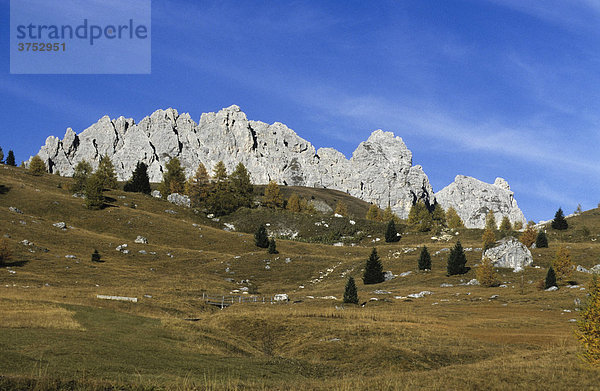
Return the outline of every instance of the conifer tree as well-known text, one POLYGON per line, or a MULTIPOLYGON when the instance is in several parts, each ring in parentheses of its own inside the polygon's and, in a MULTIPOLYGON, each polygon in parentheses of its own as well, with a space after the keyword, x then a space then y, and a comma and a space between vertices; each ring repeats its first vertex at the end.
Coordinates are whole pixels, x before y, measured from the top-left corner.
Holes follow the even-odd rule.
POLYGON ((537 235, 535 243, 536 243, 536 248, 548 248, 548 240, 546 235, 545 232, 541 231, 539 231, 537 235))
POLYGON ((214 170, 213 181, 211 184, 209 192, 204 204, 209 211, 219 216, 228 214, 236 210, 239 200, 233 190, 230 178, 228 176, 224 163, 220 160, 215 166, 214 170))
POLYGON ((418 261, 418 268, 423 271, 426 270, 431 270, 431 257, 428 250, 426 246, 423 246, 418 261))
POLYGON ((419 232, 426 232, 430 230, 433 222, 431 214, 427 208, 423 201, 420 200, 412 206, 408 216, 408 224, 413 227, 413 229, 419 232))
POLYGON ((447 224, 446 218, 446 214, 440 204, 436 203, 435 203, 433 211, 431 214, 432 216, 433 225, 436 227, 441 228, 446 226, 447 224))
POLYGON ((268 249, 268 253, 271 254, 277 254, 279 253, 276 248, 276 243, 274 238, 272 238, 269 240, 268 249))
POLYGON ((159 186, 159 190, 165 200, 168 195, 174 193, 183 194, 184 192, 186 179, 184 171, 178 158, 174 157, 165 165, 166 171, 163 175, 163 180, 159 186))
POLYGON ((487 214, 486 216, 485 223, 485 229, 489 229, 495 232, 498 228, 496 221, 494 212, 490 210, 487 214))
POLYGON ((547 289, 557 285, 556 276, 555 272, 552 266, 548 269, 544 284, 544 289, 547 289))
POLYGON ((582 344, 584 349, 583 358, 591 364, 595 366, 600 366, 600 278, 597 274, 593 275, 588 287, 588 298, 581 311, 581 316, 577 326, 576 336, 582 344))
POLYGON ((534 225, 528 225, 524 232, 522 234, 520 238, 521 243, 522 243, 527 247, 531 247, 536 241, 537 234, 533 226, 534 225))
POLYGON ((266 228, 262 223, 257 229, 255 232, 254 237, 255 241, 255 245, 260 248, 268 248, 269 244, 269 239, 267 233, 266 228))
POLYGON ((495 246, 496 238, 494 231, 486 228, 482 237, 483 245, 483 251, 485 251, 495 246))
POLYGON ((398 242, 401 238, 398 234, 393 218, 388 222, 385 234, 385 241, 389 243, 398 242))
POLYGON ((512 226, 508 217, 507 216, 503 216, 499 229, 503 237, 505 237, 509 235, 512 230, 512 226))
POLYGON ((336 205, 335 212, 333 213, 343 216, 348 216, 348 212, 346 204, 343 201, 339 200, 336 205))
POLYGON ((462 220, 455 209, 453 207, 449 207, 447 211, 446 212, 446 221, 449 228, 454 229, 464 228, 464 224, 462 220))
POLYGON ((556 275, 557 280, 562 283, 566 282, 572 276, 573 272, 575 266, 571 260, 570 252, 566 247, 560 246, 557 250, 554 258, 552 264, 554 270, 556 275))
POLYGON ((368 210, 365 218, 368 220, 375 221, 379 220, 380 212, 381 214, 380 210, 377 205, 373 204, 372 203, 368 210))
POLYGON ((32 175, 39 176, 43 175, 43 174, 47 173, 47 169, 45 164, 41 158, 37 155, 35 155, 31 160, 30 164, 29 165, 29 171, 32 175))
POLYGON ((115 189, 117 186, 117 180, 113 163, 109 157, 105 155, 100 158, 99 164, 97 169, 96 174, 102 182, 104 188, 109 189, 115 189))
POLYGON ((6 163, 4 164, 11 166, 16 166, 16 163, 14 153, 12 150, 9 150, 6 160, 6 163))
POLYGON ((240 161, 229 177, 236 202, 236 207, 251 207, 253 203, 253 186, 248 172, 245 166, 240 161))
POLYGON ((267 207, 272 208, 283 208, 283 199, 278 184, 274 181, 271 180, 264 190, 264 202, 267 207))
POLYGON ((300 200, 297 194, 293 193, 289 198, 287 202, 286 209, 294 213, 298 213, 301 211, 301 207, 300 200))
POLYGON ((80 193, 85 192, 86 183, 91 174, 93 170, 91 165, 87 161, 83 160, 78 162, 74 170, 73 179, 74 181, 71 187, 71 191, 74 193, 80 193))
POLYGON ((132 174, 132 177, 128 180, 124 186, 124 191, 129 192, 137 192, 147 194, 149 194, 151 190, 148 173, 147 172, 147 165, 142 162, 138 162, 135 169, 132 174))
POLYGON ((555 216, 551 224, 552 228, 556 230, 566 230, 568 227, 568 223, 564 216, 564 214, 561 208, 559 208, 555 215, 555 216))
POLYGON ((100 262, 101 260, 101 255, 99 253, 97 249, 95 249, 91 256, 91 261, 94 262, 100 262))
POLYGON ((93 173, 88 179, 86 183, 85 192, 84 190, 86 207, 93 210, 101 209, 104 205, 103 184, 103 178, 96 173, 93 173))
POLYGON ((394 213, 393 212, 390 206, 388 205, 380 214, 378 217, 379 221, 385 222, 388 221, 392 220, 396 223, 399 223, 400 221, 399 217, 394 213))
POLYGON ((185 192, 190 198, 192 205, 197 206, 202 206, 206 200, 210 191, 210 178, 205 166, 202 162, 200 162, 194 175, 187 180, 185 187, 185 192))
POLYGON ((358 297, 357 288, 353 277, 349 276, 345 286, 345 289, 343 298, 343 302, 345 303, 354 304, 358 304, 358 297))
POLYGON ((1 147, 0 148, 0 164, 3 164, 4 162, 4 153, 1 147))
POLYGON ((373 248, 372 252, 369 258, 366 262, 363 278, 363 282, 365 285, 370 284, 375 284, 383 282, 385 280, 384 275, 383 268, 379 257, 375 248, 373 248))
POLYGON ((448 257, 447 269, 447 273, 450 277, 450 275, 464 274, 466 271, 466 264, 467 260, 462 246, 459 240, 457 242, 453 249, 452 248, 448 257))
POLYGON ((481 286, 487 287, 491 287, 497 285, 497 280, 495 271, 492 262, 488 257, 484 257, 478 267, 476 271, 476 277, 481 286))

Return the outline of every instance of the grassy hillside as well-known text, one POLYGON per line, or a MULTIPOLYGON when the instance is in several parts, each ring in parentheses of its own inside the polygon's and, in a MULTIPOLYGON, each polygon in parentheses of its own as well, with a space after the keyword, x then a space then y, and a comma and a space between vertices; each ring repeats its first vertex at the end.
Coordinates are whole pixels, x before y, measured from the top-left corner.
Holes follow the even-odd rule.
MULTIPOLYGON (((353 217, 303 216, 263 209, 241 210, 218 221, 152 197, 118 191, 107 192, 111 206, 99 211, 89 211, 66 190, 71 179, 54 176, 33 177, 19 168, 0 166, 0 236, 6 235, 14 254, 7 267, 0 268, 0 344, 4 356, 0 362, 0 389, 265 389, 344 390, 367 389, 515 389, 516 384, 525 389, 594 389, 600 382, 600 372, 579 360, 580 348, 573 334, 577 310, 574 299, 585 300, 585 289, 561 287, 557 292, 538 291, 535 285, 543 277, 559 245, 569 246, 574 262, 588 268, 600 262, 598 209, 568 220, 572 228, 560 234, 549 230, 550 248, 533 250, 534 266, 520 273, 499 269, 499 277, 506 287, 488 288, 460 284, 475 278, 475 265, 481 257, 480 230, 461 230, 457 234, 467 251, 469 271, 466 275, 446 277, 447 250, 455 243, 433 240, 431 234, 404 233, 400 243, 382 244, 383 225, 362 220, 369 205, 338 192, 321 189, 283 188, 305 197, 319 197, 331 205, 344 198, 353 217), (341 236, 350 235, 355 246, 338 246, 279 238, 277 256, 254 247, 252 232, 257 223, 269 223, 273 231, 293 227, 310 240, 323 236, 323 243, 345 241, 341 236), (260 298, 287 292, 291 302, 276 304, 236 304, 222 310, 202 302, 202 293, 225 294, 246 289, 260 298), (410 274, 376 285, 364 286, 360 279, 365 260, 375 244, 387 271, 410 274), (346 276, 355 276, 364 307, 341 304, 346 276), (429 274, 416 271, 420 245, 427 245, 433 256, 433 269, 429 274), (137 297, 138 303, 98 300, 97 294, 137 297), (97 248, 104 262, 92 263, 89 257, 97 248), (407 295, 430 290, 431 294, 414 300, 407 295), (148 244, 133 243, 138 234, 148 239, 148 244), (224 222, 233 223, 237 231, 226 231, 224 222), (114 249, 126 243, 129 254, 114 249), (334 230, 341 231, 340 237, 326 237, 334 230), (65 221, 65 231, 52 225, 65 221), (580 231, 585 224, 590 234, 580 231)), ((591 276, 577 272, 572 279, 584 285, 591 276)))

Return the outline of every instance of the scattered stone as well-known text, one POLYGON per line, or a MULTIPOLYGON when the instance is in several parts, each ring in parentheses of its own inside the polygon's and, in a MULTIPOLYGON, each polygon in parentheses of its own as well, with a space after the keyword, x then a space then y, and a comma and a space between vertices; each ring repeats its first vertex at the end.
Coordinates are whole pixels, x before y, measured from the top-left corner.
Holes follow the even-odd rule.
POLYGON ((447 283, 443 283, 439 286, 442 287, 452 287, 455 285, 447 283))
POLYGON ((129 254, 130 252, 130 251, 126 249, 121 251, 123 252, 121 253, 125 254, 129 254))
POLYGON ((177 193, 173 193, 167 196, 167 201, 179 206, 187 207, 191 207, 191 201, 189 197, 188 196, 177 193))
POLYGON ((464 285, 471 286, 478 285, 480 284, 478 280, 476 279, 472 279, 466 283, 460 285, 464 285))
POLYGON ((53 226, 60 229, 65 230, 66 230, 67 226, 65 222, 56 222, 58 223, 54 223, 53 226))
POLYGON ((223 229, 226 231, 235 231, 235 229, 236 229, 234 224, 226 223, 224 223, 225 228, 223 229))
POLYGON ((340 247, 344 246, 344 243, 342 242, 337 242, 332 244, 334 245, 332 246, 340 247))
POLYGON ((586 273, 592 273, 591 271, 580 265, 577 265, 576 270, 577 272, 586 273))
POLYGON ((590 269, 593 273, 600 273, 600 264, 598 264, 594 266, 590 269))
POLYGON ((489 300, 494 300, 498 298, 500 296, 496 294, 491 296, 490 296, 489 300))
POLYGON ((118 246, 114 249, 117 251, 122 251, 128 247, 128 245, 127 244, 123 244, 118 246))
POLYGON ((143 255, 146 255, 147 254, 146 250, 140 250, 137 252, 143 255))
POLYGON ((135 243, 142 244, 147 244, 148 242, 147 238, 138 235, 134 241, 135 243))
POLYGON ((344 216, 337 213, 336 214, 335 212, 334 217, 339 218, 343 218, 344 216))
POLYGON ((144 294, 143 297, 146 298, 152 298, 153 296, 148 294, 144 294))
POLYGON ((413 273, 411 272, 413 271, 407 271, 402 273, 398 276, 402 277, 405 277, 413 273))
POLYGON ((394 275, 391 271, 387 271, 385 272, 384 273, 384 279, 385 281, 389 281, 393 279, 398 276, 394 275))
POLYGON ((210 213, 205 216, 209 219, 215 218, 214 217, 216 216, 212 213, 210 213))
POLYGON ((160 191, 156 190, 155 190, 151 192, 151 196, 155 198, 162 198, 162 195, 160 191))
POLYGON ((353 220, 349 220, 349 222, 351 225, 355 225, 357 223, 353 220))
POLYGON ((166 208, 165 213, 172 214, 177 214, 177 212, 171 209, 167 209, 166 208))
POLYGON ((10 206, 9 209, 11 212, 19 214, 23 214, 23 212, 19 209, 15 207, 10 206))
POLYGON ((266 264, 268 265, 265 265, 265 269, 268 270, 272 269, 271 268, 270 265, 266 264))
POLYGON ((433 292, 429 291, 420 291, 422 292, 407 295, 407 297, 412 298, 423 298, 424 296, 433 294, 433 292))
POLYGON ((291 261, 291 260, 289 257, 285 259, 285 263, 290 263, 291 261))
POLYGON ((505 284, 502 284, 498 286, 501 288, 507 288, 509 287, 505 284))
POLYGON ((34 246, 34 243, 27 240, 24 240, 20 242, 22 243, 22 244, 26 246, 34 246))
POLYGON ((391 292, 390 291, 380 290, 376 290, 372 293, 377 294, 391 294, 391 292))
POLYGON ((558 287, 556 286, 551 286, 553 287, 550 287, 547 289, 544 290, 548 292, 554 291, 557 291, 558 289, 558 287))
POLYGON ((99 299, 112 300, 121 301, 125 301, 130 302, 137 303, 138 299, 135 297, 112 296, 110 295, 97 295, 95 296, 99 299))
POLYGON ((289 298, 287 294, 275 294, 273 298, 275 300, 273 301, 281 302, 285 301, 289 301, 289 298))
POLYGON ((76 256, 74 255, 65 255, 65 258, 70 259, 76 259, 76 256))

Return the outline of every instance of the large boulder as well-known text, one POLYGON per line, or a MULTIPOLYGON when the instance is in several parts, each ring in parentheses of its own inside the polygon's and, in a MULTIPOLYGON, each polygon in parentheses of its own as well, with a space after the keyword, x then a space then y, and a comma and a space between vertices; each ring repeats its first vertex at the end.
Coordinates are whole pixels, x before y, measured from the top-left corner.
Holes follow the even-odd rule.
POLYGON ((504 216, 508 217, 511 223, 520 222, 525 226, 526 220, 522 212, 519 208, 508 183, 503 178, 497 178, 493 184, 489 184, 468 176, 458 175, 452 183, 435 194, 436 201, 445 209, 452 207, 456 210, 467 228, 484 228, 486 216, 490 210, 494 213, 497 224, 499 224, 504 216))
POLYGON ((514 237, 506 237, 496 243, 495 247, 489 249, 482 254, 482 258, 489 258, 495 267, 513 268, 516 272, 533 263, 533 259, 530 250, 523 244, 514 237))

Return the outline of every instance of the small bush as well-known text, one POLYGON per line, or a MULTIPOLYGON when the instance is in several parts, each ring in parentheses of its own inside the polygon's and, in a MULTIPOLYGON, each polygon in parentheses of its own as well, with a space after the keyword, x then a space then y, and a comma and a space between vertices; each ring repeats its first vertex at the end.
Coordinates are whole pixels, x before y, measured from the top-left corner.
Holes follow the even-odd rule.
POLYGON ((94 262, 100 262, 101 260, 101 255, 99 253, 97 249, 95 249, 91 256, 91 261, 94 262))
POLYGON ((399 241, 401 237, 399 236, 393 219, 388 222, 388 223, 385 234, 385 241, 389 243, 395 242, 399 241))
POLYGON ((272 238, 269 240, 268 249, 268 253, 271 254, 277 254, 279 253, 276 248, 276 243, 274 238, 272 238))
POLYGON ((556 274, 552 266, 548 269, 548 270, 544 283, 544 289, 547 289, 554 286, 557 286, 556 274))
POLYGON ((268 248, 269 246, 269 241, 267 233, 266 228, 265 226, 261 224, 257 229, 254 235, 255 243, 256 246, 260 248, 268 248))
POLYGON ((418 261, 418 266, 419 270, 431 270, 431 257, 426 246, 424 246, 421 251, 418 261))
POLYGON ((343 299, 344 303, 358 304, 358 299, 357 288, 353 277, 350 276, 347 281, 345 288, 344 295, 343 299))
POLYGON ((536 245, 536 248, 548 248, 548 240, 546 235, 543 231, 539 231, 535 241, 536 245))

